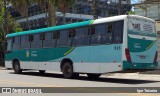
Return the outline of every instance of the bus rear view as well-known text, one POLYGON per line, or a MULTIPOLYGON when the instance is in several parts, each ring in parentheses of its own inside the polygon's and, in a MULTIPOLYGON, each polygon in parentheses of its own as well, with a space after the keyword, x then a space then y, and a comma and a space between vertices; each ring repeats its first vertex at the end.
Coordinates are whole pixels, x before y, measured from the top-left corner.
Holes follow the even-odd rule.
POLYGON ((123 69, 157 69, 155 68, 159 65, 158 64, 157 60, 158 54, 157 50, 158 46, 157 34, 155 28, 155 24, 154 20, 151 20, 151 19, 139 16, 134 16, 130 15, 132 16, 128 16, 128 20, 127 37, 126 41, 127 39, 125 50, 125 57, 123 57, 127 60, 124 60, 123 65, 123 69))

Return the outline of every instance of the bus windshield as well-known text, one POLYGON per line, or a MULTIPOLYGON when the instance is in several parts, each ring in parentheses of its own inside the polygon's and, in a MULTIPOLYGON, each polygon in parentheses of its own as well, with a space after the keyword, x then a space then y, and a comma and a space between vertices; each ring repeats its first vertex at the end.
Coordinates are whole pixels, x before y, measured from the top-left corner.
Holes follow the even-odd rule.
POLYGON ((154 22, 149 20, 136 17, 129 17, 128 24, 129 35, 130 34, 139 35, 152 37, 156 37, 155 23, 154 22))

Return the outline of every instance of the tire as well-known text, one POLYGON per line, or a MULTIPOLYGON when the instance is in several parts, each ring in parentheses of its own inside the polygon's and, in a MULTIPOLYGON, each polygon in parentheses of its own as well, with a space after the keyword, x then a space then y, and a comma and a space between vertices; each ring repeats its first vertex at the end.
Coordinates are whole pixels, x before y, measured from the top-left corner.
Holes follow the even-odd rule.
POLYGON ((15 61, 13 65, 13 67, 15 74, 21 74, 22 73, 22 69, 20 69, 20 63, 17 61, 15 61))
POLYGON ((44 74, 45 72, 45 70, 39 70, 40 75, 41 74, 44 74))
POLYGON ((97 79, 102 75, 100 74, 87 74, 88 78, 93 79, 97 79))
MULTIPOLYGON (((64 64, 62 68, 62 70, 64 78, 70 79, 75 77, 73 76, 76 76, 73 71, 73 67, 71 63, 72 62, 64 62, 64 64)), ((77 74, 77 76, 78 76, 78 75, 77 74)))

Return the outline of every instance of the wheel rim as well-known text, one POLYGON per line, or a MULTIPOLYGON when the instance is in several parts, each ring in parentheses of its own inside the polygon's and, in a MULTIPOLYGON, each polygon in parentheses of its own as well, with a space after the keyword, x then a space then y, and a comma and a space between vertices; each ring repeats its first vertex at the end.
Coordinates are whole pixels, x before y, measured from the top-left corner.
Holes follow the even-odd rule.
POLYGON ((71 68, 69 66, 65 66, 64 70, 64 74, 65 76, 69 76, 71 73, 71 68))
POLYGON ((15 63, 14 69, 17 71, 19 68, 20 67, 16 64, 15 63))

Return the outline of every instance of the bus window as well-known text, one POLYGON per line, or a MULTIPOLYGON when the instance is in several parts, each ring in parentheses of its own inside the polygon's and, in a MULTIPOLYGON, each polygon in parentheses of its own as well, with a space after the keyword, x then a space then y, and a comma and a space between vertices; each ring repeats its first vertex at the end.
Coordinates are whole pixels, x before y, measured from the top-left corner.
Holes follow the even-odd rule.
POLYGON ((70 29, 69 32, 69 37, 75 37, 76 35, 75 29, 70 29))
POLYGON ((29 36, 21 36, 21 49, 29 49, 30 47, 29 36))
POLYGON ((112 39, 113 27, 113 23, 109 23, 105 25, 108 26, 106 28, 105 39, 105 43, 111 43, 112 39))
POLYGON ((33 35, 29 35, 29 41, 32 42, 33 40, 33 35))
POLYGON ((40 40, 45 40, 45 35, 46 34, 42 33, 40 35, 40 40))
POLYGON ((8 39, 7 42, 7 51, 11 51, 12 49, 12 39, 8 39))
POLYGON ((76 28, 75 31, 76 31, 76 35, 79 37, 84 36, 84 28, 76 28))
POLYGON ((95 35, 94 33, 91 37, 91 43, 92 45, 97 44, 104 44, 105 43, 105 39, 104 36, 106 32, 106 25, 104 24, 97 24, 99 25, 95 25, 95 35))
MULTIPOLYGON (((73 46, 82 46, 89 45, 89 35, 85 34, 85 29, 86 30, 88 30, 88 28, 76 28, 76 35, 74 39, 73 40, 73 46)), ((86 31, 87 32, 89 31, 86 31)))
POLYGON ((95 33, 98 34, 105 34, 106 32, 106 25, 104 24, 98 24, 100 25, 96 25, 95 28, 95 33))
POLYGON ((33 37, 33 41, 31 43, 31 48, 41 48, 42 46, 42 40, 40 40, 41 38, 40 39, 40 34, 34 34, 33 37))
POLYGON ((95 34, 95 27, 93 26, 91 27, 89 27, 88 30, 88 35, 92 35, 95 34))
POLYGON ((60 39, 65 38, 69 37, 68 36, 68 30, 63 30, 61 31, 60 32, 60 39))
POLYGON ((52 36, 53 33, 46 33, 45 36, 45 40, 43 42, 43 47, 46 48, 50 48, 55 47, 56 41, 56 39, 53 39, 52 36))
POLYGON ((113 39, 113 43, 122 43, 122 39, 123 29, 123 21, 117 21, 119 22, 114 22, 114 30, 113 39))
POLYGON ((66 47, 71 46, 71 38, 69 38, 69 34, 68 30, 63 30, 61 31, 60 32, 60 37, 61 38, 57 39, 57 46, 60 47, 66 47))
POLYGON ((108 33, 112 33, 113 29, 113 27, 112 23, 109 23, 108 26, 108 33))
POLYGON ((14 41, 13 46, 13 50, 19 50, 20 48, 20 37, 14 37, 13 41, 14 39, 13 43, 14 41))
POLYGON ((57 31, 53 33, 53 39, 59 39, 60 37, 60 33, 61 32, 57 31))

